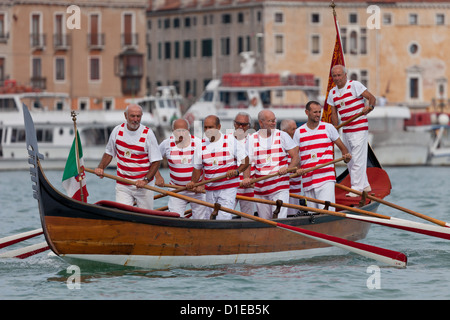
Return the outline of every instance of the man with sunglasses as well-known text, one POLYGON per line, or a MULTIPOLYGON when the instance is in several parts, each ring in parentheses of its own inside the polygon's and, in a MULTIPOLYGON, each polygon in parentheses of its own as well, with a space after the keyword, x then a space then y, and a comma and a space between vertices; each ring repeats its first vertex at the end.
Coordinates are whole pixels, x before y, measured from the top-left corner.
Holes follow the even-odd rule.
MULTIPOLYGON (((245 148, 245 143, 247 139, 249 132, 248 132, 251 127, 251 118, 249 114, 244 112, 239 112, 236 116, 234 120, 234 129, 235 127, 234 135, 239 145, 243 148, 245 148)), ((246 213, 250 215, 254 215, 255 210, 255 206, 253 202, 248 201, 244 200, 236 200, 236 207, 238 203, 240 207, 240 211, 246 213)), ((237 195, 249 197, 254 197, 254 191, 253 187, 246 187, 240 186, 237 191, 237 195)), ((240 180, 242 183, 243 177, 243 173, 240 173, 240 180)), ((252 176, 254 172, 254 168, 251 168, 251 172, 250 176, 252 176)))

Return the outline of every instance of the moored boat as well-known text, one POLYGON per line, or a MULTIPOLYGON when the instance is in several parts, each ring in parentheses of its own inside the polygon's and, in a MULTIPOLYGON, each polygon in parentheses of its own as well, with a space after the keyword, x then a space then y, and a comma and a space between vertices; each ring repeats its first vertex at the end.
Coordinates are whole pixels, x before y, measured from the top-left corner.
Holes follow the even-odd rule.
MULTIPOLYGON (((71 98, 67 93, 45 92, 29 90, 25 92, 19 89, 12 92, 0 92, 0 170, 22 170, 28 168, 27 157, 25 145, 25 129, 23 124, 22 105, 26 105, 32 114, 37 132, 37 140, 40 144, 42 153, 47 159, 44 165, 45 169, 63 169, 67 159, 67 152, 73 143, 74 135, 73 122, 69 116, 71 109, 71 98)), ((118 109, 82 110, 78 117, 77 126, 83 146, 85 165, 96 165, 103 154, 109 135, 114 127, 124 121, 124 110, 118 109)), ((157 136, 158 141, 165 139, 171 131, 171 120, 181 117, 181 97, 174 92, 174 87, 158 87, 157 95, 130 99, 125 103, 136 103, 142 105, 144 111, 142 123, 152 128, 157 136)))
MULTIPOLYGON (((180 218, 177 214, 154 210, 144 210, 104 201, 94 204, 80 202, 66 196, 54 188, 46 178, 41 165, 42 156, 39 152, 33 123, 29 115, 25 117, 27 136, 27 148, 30 159, 34 196, 38 201, 43 232, 50 248, 56 255, 68 260, 77 259, 146 268, 187 267, 194 267, 236 263, 262 264, 277 261, 285 261, 342 252, 329 244, 259 222, 245 219, 219 220, 200 220, 180 218)), ((370 223, 322 214, 314 214, 273 220, 290 228, 297 228, 340 238, 345 242, 363 240, 370 229, 370 223)), ((391 185, 387 175, 374 157, 369 162, 368 172, 373 191, 376 196, 382 198, 390 193, 391 185)), ((361 199, 345 197, 344 192, 337 189, 336 196, 337 202, 348 204, 357 204, 361 199)), ((376 212, 379 203, 366 201, 363 205, 364 210, 376 212)), ((337 179, 341 184, 349 185, 349 175, 345 172, 337 179)))

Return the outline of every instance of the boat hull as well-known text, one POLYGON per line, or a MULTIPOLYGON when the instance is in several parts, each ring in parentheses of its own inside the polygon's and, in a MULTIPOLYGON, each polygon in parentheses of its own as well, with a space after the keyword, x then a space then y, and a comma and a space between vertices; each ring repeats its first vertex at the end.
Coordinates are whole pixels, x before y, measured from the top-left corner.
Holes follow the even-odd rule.
MULTIPOLYGON (((342 253, 343 251, 303 236, 258 222, 244 219, 220 220, 203 220, 187 219, 135 212, 131 212, 118 208, 105 207, 94 204, 87 204, 72 200, 54 189, 39 169, 40 206, 43 229, 50 247, 58 256, 69 260, 78 259, 145 268, 196 267, 240 263, 260 264, 301 259, 325 254, 342 253)), ((278 220, 286 224, 354 241, 365 239, 371 224, 338 217, 323 215, 313 215, 278 220)), ((365 208, 374 211, 378 208, 378 203, 371 203, 365 208)))

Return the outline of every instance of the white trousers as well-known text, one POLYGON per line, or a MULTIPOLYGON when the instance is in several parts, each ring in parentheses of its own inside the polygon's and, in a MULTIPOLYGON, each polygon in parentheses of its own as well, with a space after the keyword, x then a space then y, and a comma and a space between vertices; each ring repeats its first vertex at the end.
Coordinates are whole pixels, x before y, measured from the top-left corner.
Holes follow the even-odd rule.
MULTIPOLYGON (((235 207, 237 188, 226 188, 228 189, 214 190, 206 190, 206 201, 213 204, 217 203, 224 207, 231 209, 235 207)), ((233 215, 220 209, 216 218, 217 220, 221 220, 232 219, 233 215)), ((210 219, 210 216, 214 209, 208 207, 206 210, 205 219, 210 219)))
MULTIPOLYGON (((285 203, 289 203, 289 189, 284 189, 269 195, 263 195, 265 196, 255 194, 255 198, 270 200, 272 201, 281 200, 285 203)), ((259 218, 267 219, 273 219, 273 212, 276 208, 276 205, 270 205, 257 202, 255 203, 259 218)), ((283 206, 280 209, 278 216, 278 218, 286 218, 287 216, 288 208, 283 206)))
POLYGON ((370 186, 368 181, 366 168, 367 168, 368 139, 368 130, 364 131, 347 133, 343 133, 342 139, 344 144, 348 148, 349 152, 352 156, 351 161, 347 165, 351 180, 351 188, 361 192, 365 188, 370 186))
POLYGON ((255 209, 255 205, 253 202, 244 200, 240 200, 236 201, 236 206, 234 207, 237 207, 239 203, 239 208, 235 208, 235 209, 247 214, 250 215, 254 216, 255 209))
MULTIPOLYGON (((168 211, 173 212, 179 213, 182 218, 186 210, 186 208, 189 203, 192 210, 192 219, 204 219, 207 211, 205 206, 192 202, 186 201, 186 200, 174 197, 170 197, 168 204, 168 211)), ((186 191, 182 191, 177 194, 184 195, 193 198, 198 199, 196 200, 206 201, 205 193, 197 193, 186 191)), ((173 191, 174 189, 170 190, 173 191)))
MULTIPOLYGON (((306 197, 308 197, 324 201, 329 201, 333 203, 335 203, 335 182, 333 181, 327 181, 329 182, 325 182, 322 186, 307 191, 305 190, 304 192, 306 197)), ((314 208, 320 209, 324 209, 325 206, 321 204, 312 201, 308 201, 308 206, 314 208)), ((330 206, 328 210, 331 211, 335 211, 334 207, 330 206)))
MULTIPOLYGON (((154 195, 153 191, 149 190, 145 188, 138 188, 133 185, 125 185, 116 183, 116 200, 117 202, 132 206, 136 203, 137 207, 145 209, 153 210, 153 199, 154 195)), ((148 185, 154 186, 154 178, 148 185)))
MULTIPOLYGON (((291 197, 289 197, 289 202, 290 204, 299 205, 300 203, 300 199, 291 197)), ((288 208, 288 215, 296 215, 299 210, 300 209, 288 208)))

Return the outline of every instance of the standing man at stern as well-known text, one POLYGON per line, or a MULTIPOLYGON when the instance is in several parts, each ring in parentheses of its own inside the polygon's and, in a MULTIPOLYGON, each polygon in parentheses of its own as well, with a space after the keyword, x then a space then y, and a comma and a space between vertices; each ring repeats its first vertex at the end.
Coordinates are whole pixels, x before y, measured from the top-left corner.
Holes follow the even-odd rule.
MULTIPOLYGON (((347 79, 347 72, 345 67, 341 65, 336 65, 331 70, 331 75, 336 86, 331 89, 328 95, 327 103, 331 106, 331 120, 333 125, 337 126, 339 121, 338 114, 343 122, 362 112, 364 114, 343 127, 343 133, 342 140, 348 149, 352 156, 352 160, 348 164, 348 168, 350 175, 352 188, 359 191, 371 191, 366 172, 368 147, 368 125, 367 114, 374 109, 376 99, 367 89, 364 85, 357 81, 347 79), (368 100, 368 106, 365 105, 364 98, 368 100)), ((355 197, 359 196, 353 193, 348 193, 346 196, 355 197)))
POLYGON ((122 203, 133 206, 135 202, 139 208, 153 209, 153 191, 142 187, 150 183, 154 185, 154 176, 159 167, 160 162, 162 158, 155 135, 151 129, 141 124, 143 112, 142 108, 136 104, 129 104, 124 113, 126 122, 115 127, 111 133, 105 152, 95 172, 98 176, 103 177, 104 169, 107 167, 114 157, 117 157, 117 175, 122 178, 128 179, 134 181, 135 185, 126 184, 118 181, 116 185, 116 201, 122 203))

